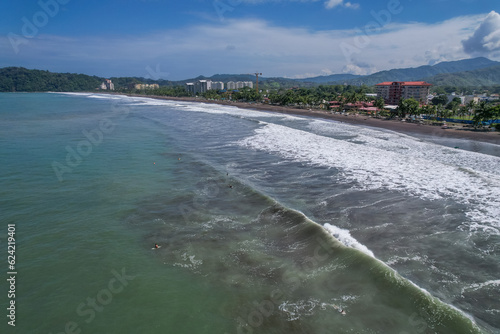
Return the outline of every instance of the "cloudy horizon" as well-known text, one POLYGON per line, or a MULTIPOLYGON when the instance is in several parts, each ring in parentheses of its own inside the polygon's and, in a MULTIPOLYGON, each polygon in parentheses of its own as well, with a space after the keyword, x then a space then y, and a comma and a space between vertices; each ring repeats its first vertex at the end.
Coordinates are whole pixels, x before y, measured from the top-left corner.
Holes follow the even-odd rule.
POLYGON ((364 75, 387 69, 414 67, 482 56, 500 61, 500 15, 489 5, 490 10, 472 14, 465 13, 445 18, 436 14, 433 19, 417 15, 410 2, 393 0, 369 2, 365 1, 319 0, 233 0, 197 1, 198 6, 173 8, 161 0, 128 0, 146 11, 143 16, 147 17, 156 6, 170 8, 169 15, 182 17, 173 22, 152 17, 151 21, 160 20, 158 24, 144 22, 144 28, 128 27, 124 28, 115 22, 138 17, 133 11, 118 14, 111 22, 88 21, 88 26, 81 25, 91 14, 90 9, 69 0, 49 0, 30 7, 3 3, 20 17, 0 24, 0 67, 17 66, 60 72, 75 72, 106 77, 119 76, 151 77, 156 79, 181 80, 203 75, 208 76, 225 73, 238 74, 261 72, 267 77, 303 78, 324 75, 348 73, 364 75), (301 17, 293 22, 274 18, 280 11, 290 13, 302 12, 301 17), (338 18, 338 21, 316 23, 302 19, 304 15, 338 18), (273 13, 257 17, 253 11, 267 9, 273 13), (102 31, 94 26, 102 23, 102 31))

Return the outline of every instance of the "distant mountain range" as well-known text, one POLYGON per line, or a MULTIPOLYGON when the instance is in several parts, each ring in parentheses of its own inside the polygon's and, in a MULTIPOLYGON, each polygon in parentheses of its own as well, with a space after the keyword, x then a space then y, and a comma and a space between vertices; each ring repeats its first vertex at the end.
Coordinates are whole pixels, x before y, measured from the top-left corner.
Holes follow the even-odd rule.
POLYGON ((429 78, 425 78, 426 81, 437 86, 449 86, 466 87, 491 86, 500 85, 500 65, 469 71, 452 73, 442 73, 429 78))
MULTIPOLYGON (((482 57, 439 63, 433 66, 429 65, 412 68, 395 69, 377 72, 370 75, 365 76, 349 74, 338 74, 300 79, 274 78, 263 77, 259 79, 262 84, 276 83, 287 86, 307 86, 323 84, 336 84, 365 85, 370 86, 387 81, 411 81, 424 80, 435 85, 468 87, 475 86, 485 86, 500 85, 500 77, 498 73, 500 62, 495 61, 482 57)), ((183 83, 187 82, 191 82, 202 79, 209 79, 213 81, 251 81, 255 82, 255 76, 249 75, 240 75, 218 74, 211 77, 200 77, 182 81, 183 83)))
POLYGON ((364 77, 360 75, 346 74, 335 74, 333 75, 324 76, 320 76, 309 78, 301 79, 297 79, 297 81, 306 82, 311 82, 319 84, 340 83, 341 83, 354 80, 362 77, 364 77))
MULTIPOLYGON (((370 75, 360 76, 349 74, 339 74, 302 79, 276 78, 262 77, 258 79, 263 88, 287 88, 297 86, 302 87, 332 84, 366 85, 371 86, 381 82, 390 81, 412 81, 423 80, 437 86, 475 87, 500 85, 500 62, 494 61, 482 57, 448 62, 442 62, 432 66, 422 66, 414 68, 396 69, 378 72, 370 75)), ((17 67, 0 68, 0 92, 19 91, 88 91, 95 90, 104 79, 99 77, 80 74, 60 73, 52 73, 47 71, 33 70, 17 67)), ((200 77, 178 81, 158 80, 136 77, 118 77, 112 78, 116 88, 125 88, 135 83, 157 83, 161 86, 173 86, 204 79, 226 83, 230 81, 255 81, 255 76, 250 74, 217 74, 210 77, 198 76, 200 77)))
MULTIPOLYGON (((387 81, 411 81, 427 79, 432 81, 434 76, 442 74, 455 73, 467 71, 472 71, 500 65, 500 62, 493 61, 483 57, 447 62, 442 62, 432 66, 428 65, 415 68, 395 69, 377 72, 373 74, 365 76, 358 76, 347 80, 336 75, 325 77, 321 77, 311 78, 312 82, 335 83, 346 83, 356 85, 366 85, 370 86, 379 83, 387 81), (331 80, 327 80, 327 78, 331 78, 331 80)), ((310 79, 303 79, 300 81, 307 81, 310 79)))

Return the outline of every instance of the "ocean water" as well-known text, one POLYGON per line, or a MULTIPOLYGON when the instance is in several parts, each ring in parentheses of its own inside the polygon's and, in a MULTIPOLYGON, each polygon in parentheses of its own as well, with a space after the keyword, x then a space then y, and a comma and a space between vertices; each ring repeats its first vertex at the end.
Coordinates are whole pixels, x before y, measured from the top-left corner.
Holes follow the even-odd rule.
MULTIPOLYGON (((8 223, 16 225, 16 327, 8 326, 8 285, 3 278, 1 285, 2 333, 441 333, 500 333, 500 147, 496 145, 434 137, 417 137, 336 122, 206 104, 93 94, 36 94, 0 93, 0 222, 0 243, 7 260, 8 223)), ((4 260, 4 277, 9 271, 4 260)))

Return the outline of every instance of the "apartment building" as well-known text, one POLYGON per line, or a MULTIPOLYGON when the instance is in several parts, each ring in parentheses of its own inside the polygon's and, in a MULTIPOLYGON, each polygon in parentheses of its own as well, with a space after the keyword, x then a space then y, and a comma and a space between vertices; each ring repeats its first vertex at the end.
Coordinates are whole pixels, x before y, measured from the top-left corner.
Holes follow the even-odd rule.
POLYGON ((246 87, 254 88, 253 87, 253 82, 249 81, 245 81, 245 82, 240 81, 236 82, 231 81, 227 83, 227 89, 229 90, 233 90, 240 89, 246 87))
POLYGON ((423 104, 427 104, 427 96, 429 95, 431 84, 423 81, 413 81, 411 82, 386 82, 380 83, 376 85, 377 96, 384 98, 386 104, 391 105, 398 105, 401 99, 406 99, 413 98, 423 104))
POLYGON ((224 88, 224 83, 222 82, 214 82, 210 80, 199 80, 198 82, 192 83, 186 83, 186 91, 192 94, 196 94, 208 92, 206 91, 210 90, 223 90, 224 88))
POLYGON ((101 90, 113 90, 115 89, 114 85, 110 79, 105 79, 104 83, 103 81, 100 87, 101 90))

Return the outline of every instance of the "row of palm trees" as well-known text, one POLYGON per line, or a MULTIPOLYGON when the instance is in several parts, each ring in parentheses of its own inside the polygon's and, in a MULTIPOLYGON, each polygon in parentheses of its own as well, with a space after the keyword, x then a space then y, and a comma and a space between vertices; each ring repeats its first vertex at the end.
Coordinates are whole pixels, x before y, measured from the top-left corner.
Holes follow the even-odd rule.
MULTIPOLYGON (((346 105, 361 102, 373 102, 373 105, 383 112, 379 113, 384 115, 384 110, 385 104, 382 98, 375 98, 367 95, 369 88, 364 86, 358 87, 338 85, 336 86, 320 86, 312 88, 303 88, 280 90, 273 91, 266 95, 253 89, 246 87, 236 92, 225 92, 209 91, 204 94, 205 98, 216 99, 228 99, 252 102, 260 102, 267 98, 269 103, 278 105, 287 106, 293 105, 311 108, 316 108, 320 106, 329 109, 329 101, 337 101, 337 111, 343 110, 346 105)), ((459 100, 454 100, 446 105, 440 104, 420 105, 420 103, 412 98, 404 100, 401 100, 395 113, 385 112, 385 115, 397 115, 401 117, 425 115, 437 118, 449 118, 458 117, 473 120, 479 125, 486 121, 498 119, 500 117, 497 111, 500 107, 484 102, 477 103, 472 100, 465 105, 461 105, 459 100)))
POLYGON ((473 100, 464 105, 457 104, 453 105, 448 104, 446 107, 441 104, 435 105, 426 105, 420 106, 417 100, 411 99, 404 100, 401 100, 395 113, 400 117, 426 115, 435 118, 458 118, 472 120, 475 127, 481 127, 487 124, 491 124, 500 118, 500 105, 483 101, 477 103, 473 100))
POLYGON ((335 85, 337 86, 320 86, 312 88, 305 88, 274 90, 267 94, 259 93, 252 89, 247 87, 241 89, 237 92, 223 92, 209 91, 204 93, 204 97, 212 99, 226 99, 260 102, 267 98, 271 104, 283 105, 284 106, 295 105, 307 107, 317 107, 325 103, 323 101, 340 101, 344 104, 351 103, 355 103, 359 101, 370 101, 374 99, 367 96, 368 87, 355 88, 351 86, 335 85))

